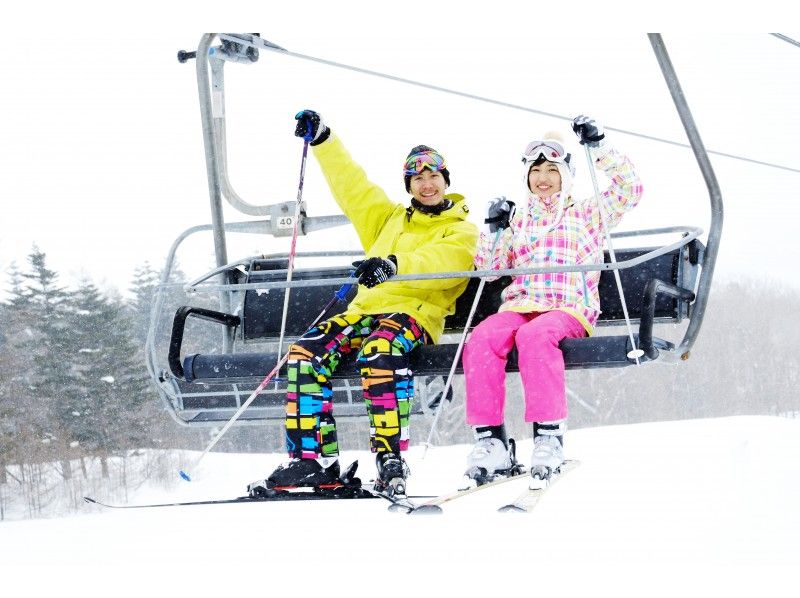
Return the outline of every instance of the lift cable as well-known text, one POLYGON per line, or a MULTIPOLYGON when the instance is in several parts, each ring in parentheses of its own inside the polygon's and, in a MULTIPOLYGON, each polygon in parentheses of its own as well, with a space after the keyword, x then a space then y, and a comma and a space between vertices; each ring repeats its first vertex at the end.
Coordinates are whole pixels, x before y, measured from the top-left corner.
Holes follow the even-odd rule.
MULTIPOLYGON (((254 46, 258 48, 296 58, 402 83, 462 97, 512 109, 541 115, 570 122, 573 118, 482 96, 367 69, 312 56, 290 51, 258 37, 247 34, 220 34, 221 38, 254 46)), ((707 153, 791 172, 800 173, 800 169, 770 162, 758 160, 739 155, 708 149, 707 153)), ((680 147, 692 149, 690 145, 650 135, 604 125, 606 130, 680 147)))
POLYGON ((797 41, 785 35, 778 33, 770 33, 770 35, 794 45, 800 47, 800 42, 797 41))

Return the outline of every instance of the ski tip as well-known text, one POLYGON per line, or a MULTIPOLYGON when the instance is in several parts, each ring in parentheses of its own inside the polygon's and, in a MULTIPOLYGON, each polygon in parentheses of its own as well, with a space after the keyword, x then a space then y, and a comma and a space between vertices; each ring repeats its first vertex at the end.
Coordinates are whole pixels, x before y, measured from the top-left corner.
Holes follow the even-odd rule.
POLYGON ((417 515, 439 515, 443 513, 442 508, 438 505, 420 505, 411 511, 410 514, 417 515))
POLYGON ((90 497, 86 496, 84 496, 83 499, 86 502, 92 504, 97 504, 97 501, 94 499, 90 497))
POLYGON ((184 470, 180 470, 179 472, 179 476, 185 481, 190 482, 192 481, 191 478, 188 473, 187 474, 184 470))
POLYGON ((525 509, 513 504, 509 504, 498 508, 498 512, 505 513, 511 512, 514 513, 527 513, 526 509, 525 509))
POLYGON ((414 508, 405 504, 397 503, 392 503, 388 508, 388 512, 404 513, 405 514, 413 512, 414 508))

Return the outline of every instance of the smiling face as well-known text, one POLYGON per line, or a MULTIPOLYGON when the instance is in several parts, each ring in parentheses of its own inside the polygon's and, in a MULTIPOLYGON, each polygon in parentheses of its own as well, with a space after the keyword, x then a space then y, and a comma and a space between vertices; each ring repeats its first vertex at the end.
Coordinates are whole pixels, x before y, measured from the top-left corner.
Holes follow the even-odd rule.
POLYGON ((413 197, 422 204, 428 206, 434 206, 438 205, 444 201, 444 195, 447 184, 444 177, 440 171, 432 171, 426 168, 418 174, 412 175, 409 182, 410 192, 413 197))
POLYGON ((546 199, 557 192, 561 191, 561 185, 562 181, 560 171, 555 163, 547 161, 543 161, 542 163, 531 166, 528 176, 528 188, 541 199, 546 199))

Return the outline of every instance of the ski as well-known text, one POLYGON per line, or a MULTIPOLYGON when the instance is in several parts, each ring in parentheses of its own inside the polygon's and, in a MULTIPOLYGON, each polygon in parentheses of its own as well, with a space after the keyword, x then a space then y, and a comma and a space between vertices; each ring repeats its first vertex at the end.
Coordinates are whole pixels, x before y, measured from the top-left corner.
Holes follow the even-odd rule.
POLYGON ((409 499, 419 499, 431 499, 432 495, 414 495, 410 496, 406 495, 404 491, 402 493, 395 491, 395 486, 391 485, 380 490, 376 489, 376 480, 372 480, 364 487, 367 492, 373 493, 376 497, 381 498, 390 502, 388 510, 392 512, 398 512, 407 513, 414 509, 417 505, 409 499))
POLYGON ((411 501, 410 498, 431 498, 431 496, 411 496, 396 494, 390 494, 384 491, 379 491, 369 487, 365 487, 366 491, 371 493, 377 498, 381 498, 390 502, 390 504, 387 509, 391 512, 409 513, 410 512, 417 508, 417 504, 411 501))
MULTIPOLYGON (((134 509, 246 503, 258 503, 278 501, 335 500, 380 498, 391 502, 390 509, 396 506, 402 511, 415 506, 406 495, 393 495, 376 490, 373 483, 363 485, 355 474, 359 462, 355 461, 345 468, 338 481, 313 487, 303 486, 274 486, 266 480, 250 484, 248 488, 248 495, 234 498, 187 501, 179 501, 168 503, 151 503, 128 505, 110 504, 85 495, 83 498, 85 502, 106 508, 119 509, 134 509)), ((431 498, 428 496, 414 496, 413 498, 431 498)))
POLYGON ((151 503, 124 505, 108 503, 89 496, 82 497, 85 502, 106 508, 117 509, 133 509, 227 504, 246 503, 260 503, 276 501, 331 500, 364 499, 382 499, 391 503, 388 510, 397 510, 403 512, 407 512, 417 506, 409 498, 430 498, 430 496, 391 496, 376 490, 371 485, 366 485, 346 493, 319 491, 313 489, 303 490, 282 490, 271 496, 244 496, 233 498, 190 501, 181 501, 162 503, 151 503))
POLYGON ((343 493, 337 493, 333 491, 317 491, 313 489, 308 491, 290 490, 282 490, 271 496, 243 496, 234 498, 190 501, 182 501, 166 503, 150 503, 127 505, 123 505, 107 503, 84 495, 83 500, 88 503, 107 508, 118 509, 133 509, 209 505, 244 503, 259 503, 277 501, 330 500, 363 499, 381 498, 377 493, 371 492, 367 489, 362 487, 354 491, 343 493))
POLYGON ((529 488, 524 491, 512 502, 498 508, 498 512, 509 512, 528 513, 532 511, 546 491, 561 479, 564 475, 578 467, 581 461, 575 460, 567 460, 562 464, 558 470, 551 475, 546 485, 540 488, 529 488))
POLYGON ((438 514, 442 513, 441 505, 474 493, 488 489, 509 482, 525 479, 526 468, 519 466, 511 476, 496 478, 480 485, 461 489, 445 494, 436 497, 423 503, 417 505, 407 511, 409 514, 438 514))

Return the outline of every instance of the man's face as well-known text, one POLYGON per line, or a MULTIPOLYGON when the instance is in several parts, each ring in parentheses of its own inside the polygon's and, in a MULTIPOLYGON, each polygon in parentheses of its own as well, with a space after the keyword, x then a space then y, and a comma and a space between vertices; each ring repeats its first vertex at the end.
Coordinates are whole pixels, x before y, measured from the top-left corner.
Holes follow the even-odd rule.
POLYGON ((410 191, 412 196, 423 205, 430 206, 435 206, 443 202, 446 185, 444 177, 440 172, 433 172, 426 168, 418 174, 410 176, 410 191))

